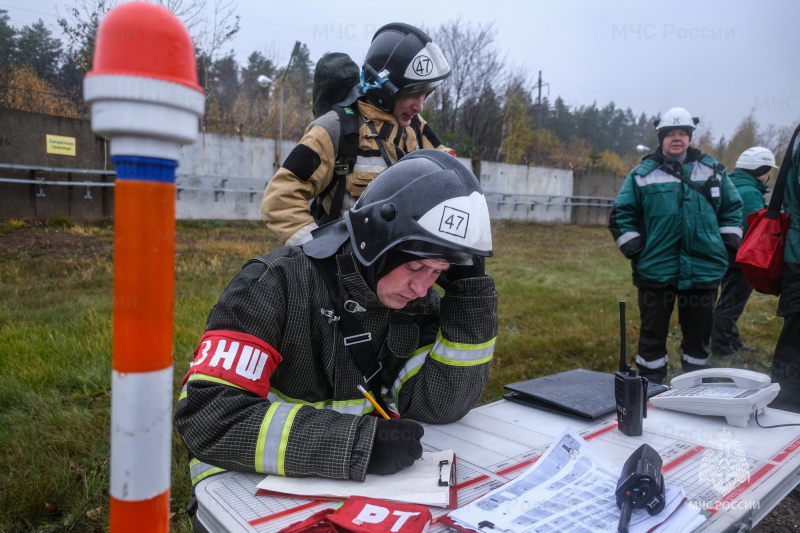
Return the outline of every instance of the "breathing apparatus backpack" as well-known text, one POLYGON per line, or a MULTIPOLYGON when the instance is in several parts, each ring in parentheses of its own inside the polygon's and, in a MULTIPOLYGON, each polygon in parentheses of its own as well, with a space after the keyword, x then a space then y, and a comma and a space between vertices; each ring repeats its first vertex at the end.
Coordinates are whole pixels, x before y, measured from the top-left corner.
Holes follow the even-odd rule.
POLYGON ((355 104, 356 97, 347 98, 358 85, 360 77, 360 68, 346 53, 327 53, 316 63, 313 86, 313 112, 315 120, 332 110, 336 111, 341 129, 336 159, 334 165, 334 178, 322 193, 313 199, 311 205, 311 214, 319 225, 338 219, 342 209, 347 175, 352 172, 356 160, 359 141, 359 117, 355 104), (332 200, 329 214, 323 209, 322 200, 327 196, 335 186, 336 192, 332 200))
MULTIPOLYGON (((346 53, 332 52, 324 55, 317 63, 315 68, 312 97, 314 118, 317 119, 332 110, 336 112, 339 120, 340 128, 339 143, 333 172, 334 176, 330 183, 311 203, 311 214, 320 226, 340 218, 346 187, 346 177, 352 172, 356 161, 359 143, 360 116, 355 101, 364 94, 360 87, 360 77, 361 69, 346 53), (332 199, 329 212, 325 211, 322 203, 335 186, 336 191, 332 199)), ((419 117, 415 116, 411 124, 420 147, 422 147, 422 132, 419 117)), ((388 156, 383 155, 389 166, 388 156)))

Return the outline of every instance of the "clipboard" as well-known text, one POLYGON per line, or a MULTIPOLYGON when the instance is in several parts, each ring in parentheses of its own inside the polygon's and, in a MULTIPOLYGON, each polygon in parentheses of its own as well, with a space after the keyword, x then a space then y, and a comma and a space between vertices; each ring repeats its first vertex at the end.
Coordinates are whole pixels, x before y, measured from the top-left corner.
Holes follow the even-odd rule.
MULTIPOLYGON (((616 401, 614 395, 614 375, 579 368, 550 376, 546 376, 516 383, 505 385, 505 389, 510 391, 503 396, 506 400, 547 411, 591 421, 616 411, 616 401)), ((648 382, 648 398, 667 390, 666 386, 648 382)))
POLYGON ((410 467, 406 468, 395 474, 384 476, 368 474, 364 482, 314 477, 296 478, 289 478, 281 476, 268 476, 257 485, 256 496, 296 498, 319 500, 341 501, 353 495, 375 498, 404 503, 411 503, 453 509, 458 507, 455 454, 452 449, 438 452, 423 453, 423 457, 410 467))

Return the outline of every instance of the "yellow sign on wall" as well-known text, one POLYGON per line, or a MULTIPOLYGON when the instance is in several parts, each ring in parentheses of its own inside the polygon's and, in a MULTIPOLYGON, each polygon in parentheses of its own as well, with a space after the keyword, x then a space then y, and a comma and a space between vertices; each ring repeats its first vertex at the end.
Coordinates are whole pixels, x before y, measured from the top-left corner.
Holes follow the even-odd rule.
POLYGON ((74 137, 70 137, 46 134, 46 152, 49 154, 54 154, 72 156, 76 156, 76 140, 74 137))

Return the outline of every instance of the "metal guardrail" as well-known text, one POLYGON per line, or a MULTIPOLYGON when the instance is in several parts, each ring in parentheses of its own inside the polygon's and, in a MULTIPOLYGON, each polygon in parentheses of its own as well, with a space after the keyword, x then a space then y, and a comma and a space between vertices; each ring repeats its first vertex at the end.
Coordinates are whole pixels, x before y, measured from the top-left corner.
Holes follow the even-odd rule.
MULTIPOLYGON (((219 196, 228 193, 247 193, 252 204, 255 194, 262 194, 268 180, 264 178, 236 177, 227 177, 208 175, 176 174, 176 191, 178 201, 182 191, 190 190, 197 191, 214 191, 214 201, 219 201, 219 196), (206 186, 197 186, 181 185, 180 180, 186 179, 219 180, 219 184, 212 184, 210 188, 206 186), (258 187, 238 188, 229 186, 228 182, 242 183, 247 182, 254 182, 260 186, 262 181, 264 186, 258 187)), ((87 187, 87 192, 83 199, 92 199, 91 192, 91 187, 115 187, 115 182, 81 181, 48 181, 43 177, 37 177, 33 179, 17 179, 0 176, 0 183, 9 183, 33 185, 38 187, 37 197, 46 197, 45 186, 74 186, 87 187)), ((6 164, 0 164, 0 169, 19 170, 39 172, 111 176, 116 176, 116 172, 112 170, 97 170, 6 164)))
MULTIPOLYGON (((47 181, 44 177, 40 176, 30 180, 7 178, 0 176, 0 182, 23 184, 30 184, 38 187, 36 196, 41 198, 46 197, 45 186, 85 186, 87 189, 83 199, 92 200, 91 188, 95 187, 113 187, 115 183, 92 181, 47 181)), ((42 172, 76 174, 95 175, 115 175, 114 171, 49 167, 8 164, 0 164, 0 169, 19 170, 23 170, 35 172, 42 172)))
POLYGON ((226 192, 235 193, 245 193, 249 195, 249 202, 253 204, 253 199, 256 194, 263 194, 265 188, 268 180, 264 178, 236 177, 225 177, 209 175, 176 174, 176 180, 177 199, 180 200, 180 193, 185 190, 208 191, 209 187, 195 186, 187 186, 177 183, 177 180, 190 179, 213 180, 220 180, 219 184, 212 184, 211 189, 214 193, 214 201, 218 201, 220 195, 224 195, 226 192), (264 185, 259 188, 250 187, 246 189, 238 188, 228 188, 226 183, 230 181, 238 183, 247 182, 254 182, 259 185, 262 181, 264 185))
POLYGON ((547 212, 552 207, 558 207, 562 208, 571 207, 595 207, 608 208, 614 206, 615 198, 605 197, 581 196, 543 195, 534 195, 505 193, 485 192, 487 203, 493 203, 499 206, 510 206, 515 212, 518 207, 534 208, 538 206, 543 206, 547 212))
MULTIPOLYGON (((214 193, 214 201, 219 201, 219 197, 227 193, 247 193, 251 204, 256 194, 262 195, 268 181, 264 178, 240 177, 227 177, 211 175, 176 174, 176 198, 180 200, 181 191, 210 191, 214 193), (219 181, 208 186, 185 185, 181 183, 190 179, 196 180, 219 181), (238 185, 250 182, 253 186, 243 188, 238 185)), ((546 211, 553 207, 597 207, 606 208, 613 207, 616 198, 583 196, 538 195, 485 192, 487 203, 511 207, 514 212, 518 207, 535 208, 539 206, 544 207, 546 211)), ((115 187, 115 182, 81 181, 46 181, 43 176, 32 179, 17 179, 0 176, 0 183, 28 184, 38 186, 37 197, 46 197, 45 186, 74 186, 87 187, 86 199, 92 199, 91 192, 92 187, 115 187)), ((115 176, 116 172, 112 170, 96 170, 5 164, 0 164, 0 169, 21 170, 40 172, 109 176, 115 176)))

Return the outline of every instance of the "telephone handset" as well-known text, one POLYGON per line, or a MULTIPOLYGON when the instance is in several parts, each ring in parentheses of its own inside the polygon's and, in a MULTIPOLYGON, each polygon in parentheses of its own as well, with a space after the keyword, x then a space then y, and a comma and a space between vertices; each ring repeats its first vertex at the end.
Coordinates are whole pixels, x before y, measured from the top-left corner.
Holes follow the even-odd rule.
POLYGON ((670 383, 671 389, 651 398, 650 403, 657 407, 696 414, 724 416, 730 425, 738 427, 746 427, 753 413, 763 414, 767 406, 778 394, 780 385, 771 383, 769 376, 748 370, 731 368, 711 368, 687 373, 676 377, 670 383), (702 383, 704 378, 732 380, 727 382, 702 383))

